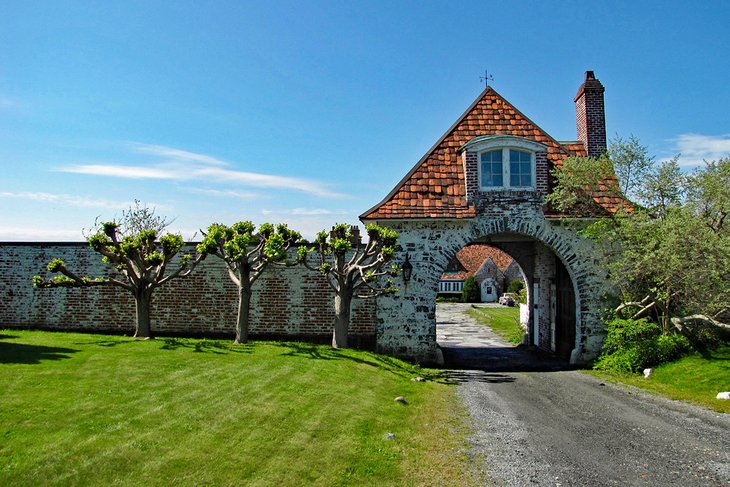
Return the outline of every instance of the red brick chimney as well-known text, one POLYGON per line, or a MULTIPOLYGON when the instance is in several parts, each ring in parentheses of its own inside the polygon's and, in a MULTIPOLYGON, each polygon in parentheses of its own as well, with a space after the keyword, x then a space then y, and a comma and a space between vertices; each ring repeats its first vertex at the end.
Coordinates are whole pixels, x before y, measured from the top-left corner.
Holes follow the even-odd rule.
POLYGON ((604 86, 596 79, 593 71, 586 71, 584 83, 580 87, 574 99, 576 108, 577 137, 583 143, 589 156, 598 157, 607 150, 604 103, 604 86))

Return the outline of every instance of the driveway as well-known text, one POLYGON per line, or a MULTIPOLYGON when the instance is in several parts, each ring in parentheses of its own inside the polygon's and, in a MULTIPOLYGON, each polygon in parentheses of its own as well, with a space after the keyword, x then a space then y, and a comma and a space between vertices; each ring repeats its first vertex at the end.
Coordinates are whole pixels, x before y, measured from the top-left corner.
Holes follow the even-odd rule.
POLYGON ((465 305, 439 305, 437 309, 438 339, 443 348, 447 366, 454 369, 454 378, 460 382, 459 395, 470 414, 475 432, 471 440, 471 453, 480 463, 494 485, 517 486, 730 486, 730 415, 716 413, 697 407, 644 394, 638 390, 609 385, 581 372, 561 369, 560 363, 547 357, 512 348, 463 313, 465 305))

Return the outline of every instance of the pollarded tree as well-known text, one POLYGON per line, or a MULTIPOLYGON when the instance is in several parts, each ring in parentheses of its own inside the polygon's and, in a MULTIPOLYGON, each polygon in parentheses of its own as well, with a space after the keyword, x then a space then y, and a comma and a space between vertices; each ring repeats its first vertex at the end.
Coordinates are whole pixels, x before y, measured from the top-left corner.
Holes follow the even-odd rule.
POLYGON ((106 222, 97 226, 96 232, 86 238, 91 248, 103 256, 102 261, 113 267, 109 275, 94 278, 78 275, 67 268, 61 259, 53 259, 47 267, 49 271, 62 274, 46 281, 39 276, 34 276, 34 286, 42 288, 61 287, 87 287, 111 285, 123 288, 133 295, 136 307, 136 324, 135 337, 152 338, 150 312, 151 296, 155 289, 175 278, 189 275, 205 255, 199 255, 194 258, 189 254, 183 255, 174 270, 168 273, 172 259, 183 249, 184 243, 181 235, 168 233, 158 238, 158 234, 166 225, 165 221, 154 216, 154 212, 136 202, 136 208, 130 208, 129 213, 125 213, 122 223, 106 222))
POLYGON ((361 241, 358 227, 344 224, 336 224, 329 233, 323 231, 318 233, 313 247, 300 246, 299 251, 299 261, 308 268, 319 272, 326 277, 328 283, 335 293, 334 304, 335 313, 332 346, 336 348, 348 348, 348 333, 350 321, 352 298, 373 298, 383 294, 396 292, 397 288, 393 287, 392 279, 388 278, 385 283, 380 284, 381 278, 386 275, 395 276, 398 271, 397 266, 386 266, 394 257, 398 234, 393 230, 373 224, 365 225, 369 240, 364 246, 361 241), (314 253, 317 266, 308 260, 308 253, 314 253))
POLYGON ((249 221, 235 223, 231 228, 220 224, 214 224, 209 227, 202 242, 196 247, 200 254, 212 254, 224 260, 230 277, 237 287, 239 297, 235 344, 247 343, 248 337, 250 300, 251 300, 253 283, 257 280, 269 263, 282 261, 286 259, 288 249, 300 240, 301 235, 282 224, 275 226, 269 223, 262 224, 257 234, 255 225, 249 221))

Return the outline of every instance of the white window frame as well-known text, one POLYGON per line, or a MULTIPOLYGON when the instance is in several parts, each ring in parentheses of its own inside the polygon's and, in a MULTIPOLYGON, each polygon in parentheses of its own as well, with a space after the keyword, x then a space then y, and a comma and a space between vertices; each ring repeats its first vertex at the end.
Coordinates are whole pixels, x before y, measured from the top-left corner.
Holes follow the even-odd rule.
POLYGON ((461 150, 466 150, 476 152, 477 156, 477 170, 478 186, 480 191, 499 191, 511 189, 525 191, 536 191, 536 152, 547 152, 546 146, 533 140, 509 135, 489 135, 474 138, 462 146, 461 150), (530 154, 531 173, 531 186, 510 186, 510 150, 525 152, 530 154), (483 153, 491 152, 497 150, 502 150, 502 168, 503 186, 482 186, 482 166, 481 157, 483 153))

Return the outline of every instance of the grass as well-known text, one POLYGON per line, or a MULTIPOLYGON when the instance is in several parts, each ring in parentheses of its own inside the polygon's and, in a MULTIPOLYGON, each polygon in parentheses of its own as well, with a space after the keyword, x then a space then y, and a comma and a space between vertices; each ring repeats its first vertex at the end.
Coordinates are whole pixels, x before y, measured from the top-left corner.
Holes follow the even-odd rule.
POLYGON ((704 356, 697 353, 653 368, 653 375, 648 379, 644 379, 643 374, 613 373, 601 371, 590 371, 591 374, 604 379, 630 385, 677 400, 694 403, 719 412, 730 413, 730 401, 716 399, 717 392, 730 391, 730 345, 726 345, 704 356))
POLYGON ((329 485, 469 485, 478 481, 467 466, 465 413, 458 405, 453 388, 432 371, 372 353, 298 343, 253 342, 239 347, 223 341, 163 338, 145 341, 115 336, 5 330, 0 337, 0 485, 208 485, 329 485), (396 396, 405 396, 408 405, 393 401, 396 396), (410 381, 417 375, 428 377, 426 382, 410 381), (396 434, 392 441, 384 436, 389 432, 396 434))
POLYGON ((488 326, 498 335, 510 343, 516 345, 523 342, 525 331, 519 322, 519 306, 509 307, 473 307, 466 312, 478 320, 478 322, 488 326))

